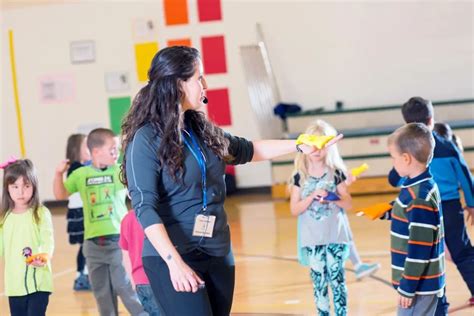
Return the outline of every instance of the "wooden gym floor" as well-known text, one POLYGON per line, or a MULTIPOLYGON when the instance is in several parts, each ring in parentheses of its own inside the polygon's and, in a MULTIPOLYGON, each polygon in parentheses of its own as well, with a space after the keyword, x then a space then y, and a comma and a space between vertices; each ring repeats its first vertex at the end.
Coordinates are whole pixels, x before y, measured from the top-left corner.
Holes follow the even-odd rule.
MULTIPOLYGON (((315 315, 315 307, 312 294, 312 287, 307 268, 300 266, 296 260, 296 219, 290 215, 288 200, 272 200, 269 195, 242 195, 227 198, 226 207, 232 231, 232 240, 237 269, 236 282, 233 309, 233 315, 315 315)), ((347 281, 349 293, 349 315, 393 315, 396 308, 396 293, 390 285, 389 230, 389 222, 381 221, 373 222, 348 212, 357 247, 364 261, 381 263, 382 267, 374 276, 356 282, 351 263, 347 263, 347 281)), ((47 314, 53 316, 79 316, 98 315, 94 299, 91 292, 76 293, 71 289, 75 275, 75 258, 78 247, 69 245, 67 239, 65 209, 53 209, 56 246, 53 264, 55 292, 51 295, 47 314)), ((454 265, 450 261, 447 265, 447 292, 452 308, 450 315, 474 315, 474 309, 466 306, 469 293, 454 265)), ((395 194, 354 197, 354 208, 391 200, 395 194)), ((8 302, 3 293, 3 263, 0 263, 0 315, 8 315, 8 302)), ((122 305, 120 315, 128 315, 122 305)), ((470 234, 474 237, 474 228, 470 227, 470 234)))

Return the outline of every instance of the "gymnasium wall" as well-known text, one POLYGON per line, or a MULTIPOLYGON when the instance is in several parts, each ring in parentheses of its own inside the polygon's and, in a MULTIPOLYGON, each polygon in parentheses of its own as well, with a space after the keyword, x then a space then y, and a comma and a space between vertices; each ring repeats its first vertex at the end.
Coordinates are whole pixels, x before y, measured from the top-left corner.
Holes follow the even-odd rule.
MULTIPOLYGON (((412 95, 421 95, 434 100, 469 98, 474 96, 473 4, 468 2, 409 2, 382 2, 256 1, 236 0, 222 1, 222 21, 198 23, 196 2, 189 0, 188 4, 189 24, 177 26, 165 26, 162 1, 118 2, 102 2, 21 7, 3 11, 1 44, 2 74, 0 122, 0 160, 12 154, 20 155, 16 124, 8 45, 8 29, 14 30, 17 69, 27 154, 37 165, 43 199, 52 199, 52 182, 55 166, 64 156, 66 138, 69 134, 99 125, 110 127, 108 98, 119 97, 133 97, 143 84, 137 79, 134 46, 137 42, 132 33, 132 22, 138 18, 152 19, 157 26, 156 38, 159 48, 165 47, 168 39, 189 37, 193 45, 200 49, 202 37, 220 35, 224 36, 227 69, 226 73, 210 75, 206 78, 211 89, 228 88, 232 123, 222 127, 229 132, 252 139, 259 139, 255 118, 251 109, 239 54, 239 46, 256 43, 255 22, 261 23, 283 101, 300 103, 306 109, 322 106, 332 109, 335 100, 343 100, 348 107, 401 103, 412 95), (45 103, 40 100, 40 81, 46 76, 66 76, 75 89, 73 97, 58 103, 45 103), (95 63, 71 64, 69 46, 71 41, 94 40, 96 49, 95 63), (111 71, 124 71, 130 74, 130 90, 119 93, 106 92, 103 74, 111 71)), ((271 184, 270 164, 266 162, 237 167, 238 187, 266 186, 271 184)))

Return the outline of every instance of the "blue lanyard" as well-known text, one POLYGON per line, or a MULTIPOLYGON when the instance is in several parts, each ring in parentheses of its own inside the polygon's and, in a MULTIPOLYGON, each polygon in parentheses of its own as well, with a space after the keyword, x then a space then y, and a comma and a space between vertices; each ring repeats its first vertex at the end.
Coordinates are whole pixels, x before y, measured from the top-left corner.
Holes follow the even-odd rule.
POLYGON ((186 130, 183 131, 191 138, 192 146, 183 134, 183 140, 185 144, 188 148, 194 157, 196 159, 201 170, 202 186, 202 195, 203 205, 202 210, 206 212, 207 206, 207 195, 206 172, 206 160, 205 156, 197 142, 193 131, 190 128, 189 132, 186 130))

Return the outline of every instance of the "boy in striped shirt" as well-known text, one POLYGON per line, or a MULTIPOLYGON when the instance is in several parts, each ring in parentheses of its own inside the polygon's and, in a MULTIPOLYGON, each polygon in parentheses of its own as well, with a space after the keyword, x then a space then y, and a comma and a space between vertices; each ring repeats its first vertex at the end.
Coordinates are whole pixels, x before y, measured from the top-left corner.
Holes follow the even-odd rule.
POLYGON ((445 282, 444 245, 444 234, 439 191, 427 167, 432 158, 435 143, 431 131, 422 123, 410 123, 396 130, 388 139, 388 147, 394 167, 401 177, 406 177, 398 197, 395 202, 393 208, 385 217, 391 219, 391 239, 392 283, 399 293, 397 315, 434 315, 439 297, 443 295, 445 282))

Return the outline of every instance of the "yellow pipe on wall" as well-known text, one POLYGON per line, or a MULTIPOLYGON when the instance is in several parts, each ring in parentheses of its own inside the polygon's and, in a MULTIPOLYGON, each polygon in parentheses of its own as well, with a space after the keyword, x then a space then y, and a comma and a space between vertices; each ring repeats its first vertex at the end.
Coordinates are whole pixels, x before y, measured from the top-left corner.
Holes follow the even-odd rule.
POLYGON ((16 69, 14 49, 13 32, 12 30, 9 30, 10 57, 12 73, 12 77, 14 93, 14 97, 17 119, 17 123, 20 146, 21 156, 24 158, 26 155, 24 140, 23 128, 22 119, 21 109, 19 99, 18 87, 16 69))

